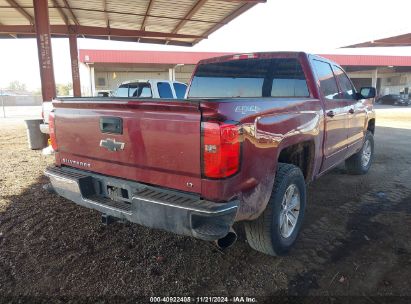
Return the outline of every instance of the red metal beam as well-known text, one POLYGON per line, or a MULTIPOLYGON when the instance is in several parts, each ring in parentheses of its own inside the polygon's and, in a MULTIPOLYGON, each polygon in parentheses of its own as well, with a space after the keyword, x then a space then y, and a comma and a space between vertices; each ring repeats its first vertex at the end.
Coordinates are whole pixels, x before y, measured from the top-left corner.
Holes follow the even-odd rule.
MULTIPOLYGON (((13 34, 9 34, 10 36, 17 39, 17 36, 13 34)), ((0 21, 0 26, 2 26, 3 25, 0 21)))
POLYGON ((74 23, 74 24, 79 25, 79 22, 72 9, 68 3, 67 0, 63 0, 66 10, 67 8, 69 12, 74 23))
MULTIPOLYGON (((110 36, 110 40, 120 41, 135 42, 155 44, 163 44, 167 41, 165 39, 151 38, 124 37, 110 36)), ((17 34, 4 34, 0 33, 0 39, 8 39, 12 36, 16 36, 13 38, 36 38, 35 33, 17 34)), ((193 46, 193 43, 184 41, 176 40, 169 40, 167 44, 171 45, 190 47, 193 46)), ((86 38, 93 39, 107 40, 109 36, 100 36, 80 35, 86 38)), ((52 34, 52 38, 67 38, 67 35, 62 35, 52 34)))
POLYGON ((173 30, 172 33, 177 33, 194 15, 207 1, 208 0, 198 0, 187 13, 184 18, 185 19, 181 20, 173 30))
POLYGON ((80 97, 81 95, 80 77, 79 73, 78 56, 77 39, 77 35, 75 34, 70 34, 69 37, 70 52, 71 62, 72 77, 73 89, 73 93, 74 97, 80 97))
MULTIPOLYGON (((32 16, 23 8, 14 0, 7 0, 11 7, 15 8, 21 14, 33 25, 34 24, 34 20, 32 16)), ((34 0, 33 3, 35 2, 34 0)))
POLYGON ((39 63, 41 80, 42 88, 42 93, 43 101, 51 101, 56 95, 56 89, 54 76, 52 55, 51 40, 48 6, 48 0, 33 0, 34 9, 35 17, 35 23, 37 42, 39 63))
POLYGON ((103 0, 104 9, 105 13, 106 25, 107 28, 110 28, 110 23, 109 16, 107 10, 107 0, 103 0))
MULTIPOLYGON (((139 39, 125 37, 121 37, 111 36, 111 40, 120 41, 140 42, 141 43, 159 44, 163 44, 167 41, 165 39, 147 38, 137 38, 139 39)), ((188 42, 176 40, 170 40, 169 39, 168 44, 172 45, 189 47, 193 46, 193 42, 188 42)), ((95 37, 85 37, 88 38, 97 38, 95 37)))
MULTIPOLYGON (((150 31, 130 30, 112 28, 85 26, 78 26, 70 25, 72 26, 58 25, 50 25, 50 33, 57 35, 67 35, 72 34, 94 36, 106 36, 131 37, 144 37, 159 38, 157 37, 166 38, 175 38, 202 39, 207 37, 195 35, 175 34, 171 33, 155 32, 150 31)), ((0 25, 0 33, 10 34, 31 34, 36 32, 33 26, 27 25, 0 25)))
POLYGON ((29 25, 0 25, 0 33, 9 34, 9 33, 16 34, 23 34, 27 33, 27 34, 36 32, 34 24, 33 26, 29 25))
MULTIPOLYGON (((61 7, 56 7, 56 10, 57 8, 59 14, 66 25, 69 26, 70 24, 68 18, 65 13, 61 7)), ((52 2, 54 6, 58 6, 57 0, 52 0, 52 2)))
POLYGON ((150 0, 147 7, 146 12, 143 19, 140 29, 141 31, 145 30, 145 29, 147 18, 149 15, 153 5, 154 1, 155 0, 150 0))

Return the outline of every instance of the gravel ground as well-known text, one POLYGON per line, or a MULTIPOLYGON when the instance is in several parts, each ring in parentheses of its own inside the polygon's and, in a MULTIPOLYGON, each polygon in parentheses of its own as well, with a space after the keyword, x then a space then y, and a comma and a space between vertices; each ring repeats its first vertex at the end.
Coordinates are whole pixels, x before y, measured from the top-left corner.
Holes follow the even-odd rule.
POLYGON ((131 224, 114 224, 106 227, 100 224, 100 216, 97 212, 80 207, 42 189, 47 180, 42 173, 46 166, 52 164, 53 160, 27 148, 24 126, 19 120, 0 120, 2 131, 0 135, 0 251, 0 295, 16 297, 26 296, 69 297, 123 296, 199 295, 210 296, 236 295, 253 296, 292 295, 406 295, 411 296, 411 242, 409 237, 411 224, 411 108, 398 111, 383 108, 378 111, 376 138, 376 159, 368 175, 352 176, 346 174, 343 166, 337 168, 311 185, 306 220, 295 249, 287 257, 269 257, 254 251, 247 245, 241 225, 237 225, 239 240, 233 247, 222 253, 209 243, 131 224))

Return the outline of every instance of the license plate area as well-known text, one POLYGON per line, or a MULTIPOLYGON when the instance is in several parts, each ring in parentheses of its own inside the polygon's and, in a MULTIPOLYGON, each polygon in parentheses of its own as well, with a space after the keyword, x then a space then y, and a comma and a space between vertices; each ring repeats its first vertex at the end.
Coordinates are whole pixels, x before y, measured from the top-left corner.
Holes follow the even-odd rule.
POLYGON ((121 188, 115 186, 109 185, 107 185, 107 189, 106 187, 108 197, 114 200, 129 200, 129 192, 127 189, 121 188))
POLYGON ((122 202, 126 202, 131 203, 131 197, 133 192, 128 185, 125 184, 112 182, 111 180, 97 179, 95 178, 93 179, 95 191, 98 196, 110 199, 115 201, 122 202))

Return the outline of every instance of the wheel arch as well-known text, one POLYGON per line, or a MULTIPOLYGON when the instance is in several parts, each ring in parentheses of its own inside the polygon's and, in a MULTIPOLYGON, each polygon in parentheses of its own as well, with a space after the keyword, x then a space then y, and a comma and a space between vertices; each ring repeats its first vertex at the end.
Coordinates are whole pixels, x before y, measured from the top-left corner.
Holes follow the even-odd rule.
POLYGON ((292 164, 300 168, 304 176, 306 183, 312 180, 313 172, 314 170, 316 145, 314 139, 310 138, 306 138, 305 140, 297 142, 291 142, 283 143, 278 150, 277 157, 277 167, 279 163, 285 163, 292 164))
POLYGON ((368 120, 367 125, 367 130, 371 132, 374 136, 375 132, 375 118, 372 118, 368 120))

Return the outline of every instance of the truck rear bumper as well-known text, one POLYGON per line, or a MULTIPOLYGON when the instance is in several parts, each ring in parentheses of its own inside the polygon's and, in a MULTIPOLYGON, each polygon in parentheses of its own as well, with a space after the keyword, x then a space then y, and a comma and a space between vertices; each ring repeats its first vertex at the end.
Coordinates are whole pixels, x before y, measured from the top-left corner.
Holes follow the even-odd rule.
POLYGON ((66 167, 53 167, 46 169, 45 174, 49 177, 55 191, 60 195, 82 206, 100 211, 105 214, 149 227, 161 229, 183 235, 187 235, 206 240, 216 240, 227 235, 234 221, 240 203, 236 200, 225 203, 217 203, 201 199, 197 196, 181 192, 154 187, 139 183, 92 173, 66 167), (108 189, 115 189, 123 197, 113 196, 108 189))

